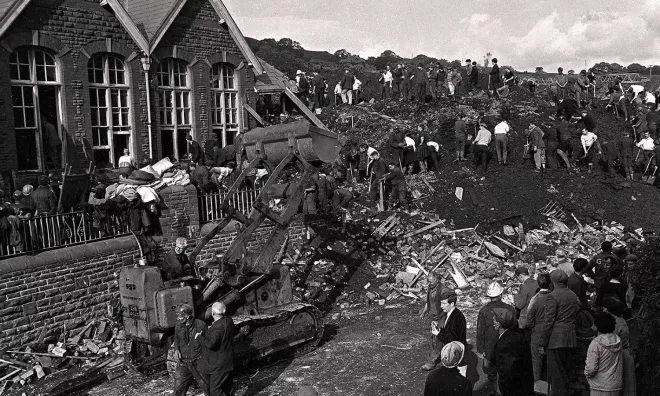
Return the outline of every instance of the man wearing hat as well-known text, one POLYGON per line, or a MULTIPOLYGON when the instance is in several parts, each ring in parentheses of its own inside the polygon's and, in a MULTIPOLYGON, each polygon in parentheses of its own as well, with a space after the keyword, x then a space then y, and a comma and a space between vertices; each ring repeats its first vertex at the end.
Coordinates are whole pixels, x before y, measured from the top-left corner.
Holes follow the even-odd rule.
MULTIPOLYGON (((466 331, 467 329, 465 316, 456 306, 457 298, 456 294, 451 290, 446 290, 441 293, 440 298, 440 306, 445 315, 445 319, 441 318, 434 327, 432 324, 432 333, 435 338, 434 342, 439 346, 448 344, 453 341, 458 341, 464 345, 467 344, 466 339, 466 331)), ((434 368, 437 361, 437 357, 432 361, 428 362, 421 368, 428 371, 434 368)))
POLYGON ((459 372, 458 366, 463 359, 465 347, 461 342, 453 341, 443 347, 441 353, 441 362, 442 366, 430 372, 427 377, 424 390, 424 396, 465 396, 472 395, 472 383, 459 372))
POLYGON ((208 330, 206 325, 202 320, 194 318, 193 309, 190 305, 184 303, 179 306, 176 311, 177 321, 175 328, 174 344, 177 355, 175 359, 178 363, 174 377, 175 386, 174 393, 175 396, 185 396, 189 388, 195 380, 206 396, 208 393, 208 385, 205 381, 200 373, 200 366, 202 354, 202 346, 195 336, 197 334, 208 330))
POLYGON ((38 179, 39 185, 30 195, 30 198, 34 204, 35 212, 35 216, 55 214, 57 207, 57 198, 55 194, 49 186, 49 181, 48 177, 44 175, 40 175, 38 179))
POLYGON ((493 326, 494 309, 500 309, 509 311, 515 318, 515 312, 513 307, 503 302, 501 298, 504 288, 497 282, 493 282, 488 285, 486 292, 486 296, 491 300, 479 312, 477 322, 477 331, 476 335, 477 351, 483 358, 484 373, 488 375, 488 380, 494 384, 497 379, 497 373, 489 360, 492 355, 495 344, 500 336, 497 331, 493 326))
POLYGON ((530 347, 525 337, 517 327, 514 315, 508 309, 494 308, 492 321, 493 326, 498 333, 499 337, 494 346, 493 351, 489 359, 497 373, 499 388, 503 396, 529 396, 534 394, 534 383, 530 347))
POLYGON ((176 239, 175 244, 172 248, 166 255, 163 263, 161 267, 162 272, 166 275, 164 280, 171 280, 183 277, 184 276, 194 276, 194 272, 187 255, 185 254, 188 242, 186 238, 180 237, 176 239))
POLYGON ((573 371, 574 356, 577 345, 577 341, 575 327, 576 315, 580 308, 580 303, 577 295, 567 288, 568 276, 562 269, 555 269, 550 274, 550 278, 554 286, 554 290, 549 295, 544 304, 545 318, 539 325, 539 353, 547 355, 548 378, 551 385, 551 395, 568 395, 568 379, 573 371))

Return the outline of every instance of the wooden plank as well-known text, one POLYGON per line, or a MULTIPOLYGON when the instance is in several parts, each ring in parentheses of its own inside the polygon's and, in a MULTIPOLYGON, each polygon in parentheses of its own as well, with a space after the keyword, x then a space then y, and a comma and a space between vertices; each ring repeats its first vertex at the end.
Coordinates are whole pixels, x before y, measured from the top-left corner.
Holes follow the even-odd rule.
POLYGON ((433 223, 418 230, 413 231, 407 234, 403 235, 403 238, 408 238, 417 235, 421 233, 432 229, 444 224, 446 220, 440 220, 433 223))
POLYGON ((280 82, 278 82, 284 90, 284 92, 305 115, 313 124, 320 128, 328 129, 316 116, 299 98, 280 82))
POLYGON ((493 235, 493 237, 501 242, 507 246, 522 252, 524 251, 523 249, 509 242, 504 239, 499 237, 500 236, 493 235))
POLYGON ((261 126, 265 126, 267 124, 266 123, 252 107, 248 104, 244 102, 242 105, 248 112, 261 126))

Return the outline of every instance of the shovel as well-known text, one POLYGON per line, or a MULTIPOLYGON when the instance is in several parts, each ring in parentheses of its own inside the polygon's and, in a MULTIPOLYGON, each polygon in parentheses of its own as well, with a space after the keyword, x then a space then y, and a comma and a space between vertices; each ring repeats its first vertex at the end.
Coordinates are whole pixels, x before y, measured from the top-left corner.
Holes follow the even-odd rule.
MULTIPOLYGON (((642 177, 642 181, 646 183, 648 183, 649 176, 650 177, 652 176, 648 175, 647 174, 651 163, 652 163, 654 156, 652 156, 649 160, 642 177)), ((654 179, 655 181, 655 177, 653 175, 654 179)))
POLYGON ((658 166, 655 166, 652 175, 648 176, 646 180, 646 183, 650 185, 652 185, 655 183, 656 177, 656 173, 658 169, 658 166))

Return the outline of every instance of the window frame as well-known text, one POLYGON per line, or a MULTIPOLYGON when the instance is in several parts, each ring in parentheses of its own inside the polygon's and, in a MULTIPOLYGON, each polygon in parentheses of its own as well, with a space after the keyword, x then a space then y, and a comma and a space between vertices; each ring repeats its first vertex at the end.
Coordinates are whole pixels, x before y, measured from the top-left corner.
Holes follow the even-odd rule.
POLYGON ((211 97, 211 128, 214 134, 220 133, 222 147, 233 143, 236 135, 239 132, 241 124, 241 110, 239 91, 240 80, 238 71, 235 66, 230 63, 222 62, 217 62, 211 66, 211 79, 210 83, 211 97), (232 73, 233 87, 226 87, 227 76, 226 71, 230 67, 234 73, 232 73), (233 123, 227 123, 228 111, 233 112, 233 123), (228 107, 226 103, 232 100, 227 98, 234 98, 235 107, 228 107), (230 144, 228 136, 231 132, 232 138, 230 144), (218 122, 218 115, 220 115, 220 122, 218 122), (218 104, 218 97, 221 99, 218 104))
POLYGON ((182 133, 192 133, 193 129, 193 97, 192 78, 188 62, 179 58, 166 58, 161 61, 156 72, 158 100, 158 107, 159 127, 161 142, 161 157, 162 155, 162 139, 164 139, 163 131, 171 131, 172 135, 173 155, 176 160, 182 160, 184 153, 179 153, 179 141, 178 136, 182 133), (163 82, 163 76, 167 75, 167 86, 163 82), (167 66, 167 73, 163 72, 163 66, 167 66), (182 76, 185 80, 185 84, 181 84, 182 76), (179 122, 182 117, 184 122, 179 122))
POLYGON ((114 158, 115 148, 115 136, 123 136, 128 135, 128 147, 133 153, 134 136, 132 124, 132 100, 130 84, 130 75, 126 59, 119 54, 111 52, 102 52, 92 55, 88 60, 87 68, 88 76, 88 89, 90 112, 92 150, 108 150, 109 165, 115 168, 119 165, 114 158), (96 129, 106 128, 107 145, 95 144, 96 129), (94 63, 100 56, 102 60, 102 82, 94 81, 90 78, 90 70, 93 70, 92 74, 96 80, 95 72, 99 70, 94 63), (92 92, 97 93, 97 99, 99 90, 104 90, 105 107, 97 105, 93 106, 92 92), (94 110, 99 111, 104 107, 106 125, 95 125, 94 110), (119 99, 123 96, 118 94, 125 91, 123 106, 113 106, 113 95, 117 91, 119 99), (123 83, 118 83, 117 78, 120 70, 116 68, 118 60, 123 66, 123 83), (117 108, 119 112, 119 125, 115 125, 114 118, 117 108), (122 109, 126 109, 124 123, 122 119, 122 109), (110 66, 111 59, 115 67, 113 70, 110 66), (113 73, 115 78, 113 83, 111 79, 113 73))
MULTIPOLYGON (((34 139, 37 153, 37 167, 28 169, 18 169, 18 171, 43 171, 46 167, 45 143, 43 133, 39 91, 39 86, 51 86, 56 88, 56 129, 59 138, 62 142, 61 120, 62 116, 62 86, 60 72, 61 68, 58 59, 52 51, 44 47, 28 45, 15 48, 10 54, 8 63, 9 69, 9 83, 11 91, 15 87, 20 87, 22 92, 21 99, 22 106, 15 106, 13 92, 10 92, 12 103, 12 112, 14 116, 14 133, 21 131, 32 131, 22 133, 31 133, 34 139), (18 126, 15 113, 17 107, 23 108, 23 117, 25 122, 25 87, 32 89, 32 102, 34 127, 18 126), (21 63, 18 57, 21 51, 27 52, 28 63, 21 63), (28 66, 28 79, 22 79, 21 66, 28 66), (45 81, 39 78, 39 67, 43 67, 45 81), (13 67, 17 67, 18 79, 12 77, 13 67), (48 79, 48 68, 53 69, 53 79, 48 79), (38 64, 37 53, 42 54, 43 64, 38 64), (47 55, 52 61, 52 65, 45 62, 47 55), (16 55, 18 62, 14 62, 14 55, 16 55)), ((63 149, 59 159, 62 162, 64 155, 63 149)), ((16 146, 17 156, 24 154, 19 152, 16 146)))

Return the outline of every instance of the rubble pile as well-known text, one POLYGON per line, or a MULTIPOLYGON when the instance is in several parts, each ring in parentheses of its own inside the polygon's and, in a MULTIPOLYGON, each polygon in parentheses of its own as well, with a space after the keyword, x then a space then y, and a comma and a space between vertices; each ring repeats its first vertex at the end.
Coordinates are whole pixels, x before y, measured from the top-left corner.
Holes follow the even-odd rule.
POLYGON ((299 298, 332 310, 332 319, 350 318, 353 310, 374 305, 383 306, 396 303, 418 303, 426 298, 427 275, 429 271, 437 271, 442 277, 444 286, 455 290, 459 297, 459 305, 463 307, 479 307, 488 302, 484 294, 489 282, 497 281, 505 288, 504 301, 513 305, 513 297, 521 283, 515 273, 516 267, 525 266, 531 271, 550 271, 557 267, 571 274, 573 260, 580 257, 588 259, 600 251, 600 245, 604 240, 612 241, 614 245, 625 245, 628 239, 645 240, 641 229, 627 230, 617 222, 583 224, 573 215, 562 210, 556 202, 550 202, 538 210, 547 220, 538 228, 525 230, 522 223, 506 224, 497 229, 486 230, 479 226, 456 229, 451 220, 439 219, 433 214, 420 211, 404 212, 382 212, 375 215, 368 209, 363 207, 351 212, 352 225, 347 225, 344 232, 322 242, 316 236, 313 250, 303 254, 294 272, 295 292, 299 298), (333 307, 325 306, 332 293, 336 293, 333 307), (360 272, 359 276, 350 276, 355 272, 360 272))
MULTIPOLYGON (((108 319, 94 319, 83 328, 60 335, 60 341, 53 344, 44 344, 42 336, 38 341, 20 349, 0 349, 0 394, 11 387, 18 388, 36 382, 51 374, 58 373, 74 367, 79 367, 77 379, 72 379, 71 385, 82 382, 111 379, 124 375, 124 354, 126 347, 125 333, 115 323, 108 319)), ((70 389, 65 386, 55 394, 69 394, 70 389)))

